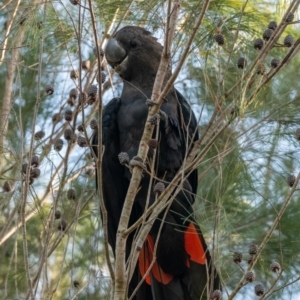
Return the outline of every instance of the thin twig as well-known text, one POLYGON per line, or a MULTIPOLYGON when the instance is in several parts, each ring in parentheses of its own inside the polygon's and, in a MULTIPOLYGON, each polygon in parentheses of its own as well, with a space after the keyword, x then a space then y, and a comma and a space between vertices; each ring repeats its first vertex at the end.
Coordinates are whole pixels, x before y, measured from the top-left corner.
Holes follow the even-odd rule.
MULTIPOLYGON (((96 163, 97 175, 97 183, 100 203, 99 208, 101 209, 104 237, 104 245, 106 261, 108 266, 109 271, 112 282, 112 286, 114 286, 115 277, 113 268, 109 252, 108 237, 108 231, 107 226, 108 222, 107 217, 107 211, 104 203, 102 189, 102 159, 103 155, 102 142, 102 93, 101 84, 99 84, 99 89, 98 94, 99 98, 98 111, 98 143, 97 148, 98 150, 96 163)), ((102 60, 97 31, 96 22, 91 0, 89 0, 90 13, 92 22, 92 25, 97 53, 98 78, 98 82, 101 83, 102 81, 101 66, 102 60)))

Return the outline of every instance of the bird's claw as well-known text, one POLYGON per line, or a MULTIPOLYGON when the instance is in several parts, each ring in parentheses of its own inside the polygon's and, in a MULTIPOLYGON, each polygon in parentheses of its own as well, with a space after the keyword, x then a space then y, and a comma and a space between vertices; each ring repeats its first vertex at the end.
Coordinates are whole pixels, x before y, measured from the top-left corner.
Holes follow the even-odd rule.
POLYGON ((131 168, 136 167, 134 166, 138 166, 143 169, 146 169, 146 167, 142 159, 143 158, 138 157, 140 156, 135 156, 130 160, 129 164, 131 168))
POLYGON ((168 118, 167 114, 164 111, 160 110, 159 109, 159 113, 155 114, 147 120, 153 125, 156 125, 158 122, 160 120, 164 122, 167 122, 168 118))
POLYGON ((155 105, 158 105, 158 103, 150 99, 147 99, 146 102, 145 102, 148 107, 151 107, 155 105))
POLYGON ((160 110, 159 113, 160 118, 162 121, 166 121, 168 117, 166 113, 164 111, 160 110))
POLYGON ((160 119, 160 114, 158 113, 159 114, 155 114, 148 119, 148 120, 152 125, 156 125, 160 119))

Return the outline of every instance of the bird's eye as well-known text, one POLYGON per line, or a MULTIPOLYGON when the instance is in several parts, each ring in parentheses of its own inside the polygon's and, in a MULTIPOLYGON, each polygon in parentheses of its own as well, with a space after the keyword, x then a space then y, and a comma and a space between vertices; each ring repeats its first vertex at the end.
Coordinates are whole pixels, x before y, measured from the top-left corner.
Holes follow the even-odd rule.
POLYGON ((130 41, 130 45, 133 49, 134 48, 137 46, 137 43, 134 41, 130 41))

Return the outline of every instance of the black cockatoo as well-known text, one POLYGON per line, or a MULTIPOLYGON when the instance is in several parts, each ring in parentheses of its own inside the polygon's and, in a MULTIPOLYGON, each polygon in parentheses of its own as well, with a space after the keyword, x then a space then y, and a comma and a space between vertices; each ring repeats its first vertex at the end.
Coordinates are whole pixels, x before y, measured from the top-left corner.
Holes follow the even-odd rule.
MULTIPOLYGON (((125 151, 131 160, 137 154, 148 112, 146 100, 151 98, 152 91, 162 52, 163 47, 147 30, 134 26, 126 26, 118 31, 108 42, 104 52, 108 64, 113 67, 123 80, 124 84, 121 97, 113 99, 104 107, 102 121, 103 144, 105 148, 102 165, 103 196, 108 218, 108 235, 109 243, 115 254, 116 240, 116 235, 122 208, 131 177, 130 170, 119 162, 118 154, 125 151)), ((192 206, 197 189, 197 172, 195 169, 183 184, 183 189, 176 197, 166 215, 162 212, 155 222, 140 252, 139 259, 135 273, 129 285, 128 294, 132 293, 152 262, 154 246, 162 225, 156 252, 156 261, 150 272, 134 297, 137 300, 192 300, 207 299, 207 285, 213 285, 213 289, 219 289, 219 278, 212 265, 211 258, 199 227, 193 218, 193 211, 192 206)), ((156 178, 160 178, 165 182, 171 182, 177 172, 183 163, 193 142, 198 138, 197 129, 197 121, 188 103, 176 89, 172 87, 161 107, 161 119, 159 129, 159 136, 155 166, 156 178)), ((135 199, 130 218, 131 225, 141 216, 145 208, 150 179, 145 171, 135 199)), ((127 240, 127 257, 132 245, 134 233, 127 240)), ((98 138, 96 132, 92 141, 94 148, 94 152, 97 153, 98 138)), ((156 200, 153 191, 150 197, 150 204, 156 200)), ((171 72, 165 78, 170 78, 171 72)), ((153 185, 158 181, 154 180, 153 185)))

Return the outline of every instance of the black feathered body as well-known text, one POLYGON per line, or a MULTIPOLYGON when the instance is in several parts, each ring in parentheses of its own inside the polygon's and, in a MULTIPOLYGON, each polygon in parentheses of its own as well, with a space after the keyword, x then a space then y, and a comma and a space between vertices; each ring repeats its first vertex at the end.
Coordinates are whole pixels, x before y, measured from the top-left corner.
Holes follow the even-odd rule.
MULTIPOLYGON (((105 148, 102 166, 103 195, 108 217, 108 230, 109 242, 115 254, 117 229, 123 204, 125 199, 131 176, 130 170, 119 163, 118 156, 119 152, 127 152, 131 160, 137 154, 148 113, 146 100, 150 99, 162 49, 161 45, 148 32, 141 28, 128 26, 118 31, 114 38, 120 46, 119 52, 124 56, 120 62, 109 60, 110 56, 114 60, 117 55, 107 54, 107 61, 117 70, 124 81, 121 97, 112 99, 103 111, 103 144, 105 148)), ((138 266, 129 287, 129 294, 131 294, 149 266, 153 258, 153 248, 160 232, 156 254, 156 262, 135 296, 136 300, 192 300, 207 299, 208 274, 212 275, 211 259, 199 227, 194 221, 192 205, 197 191, 197 173, 195 169, 182 185, 182 190, 176 197, 167 213, 163 212, 155 222, 141 251, 138 266), (164 223, 162 220, 165 214, 164 223)), ((188 103, 180 93, 173 88, 166 97, 161 107, 163 117, 159 126, 159 138, 155 168, 155 176, 166 182, 171 182, 177 172, 182 165, 193 143, 198 137, 196 120, 188 103)), ((145 171, 135 199, 130 218, 130 225, 142 215, 145 208, 150 181, 149 177, 145 171)), ((127 244, 127 257, 130 253, 134 233, 129 238, 127 244)), ((216 289, 219 285, 218 276, 214 273, 213 285, 216 289)), ((156 200, 153 191, 150 196, 150 204, 156 200)), ((95 134, 92 144, 97 145, 97 135, 95 134)))

